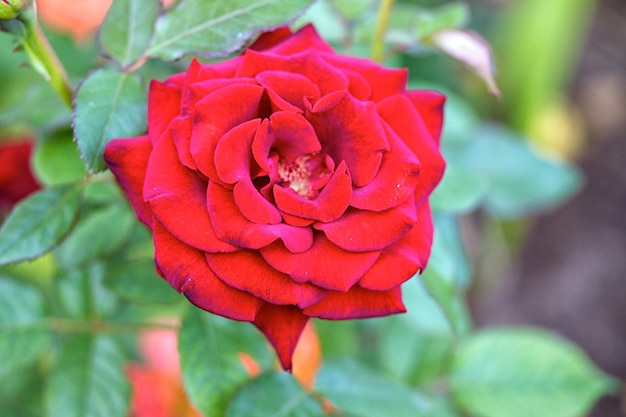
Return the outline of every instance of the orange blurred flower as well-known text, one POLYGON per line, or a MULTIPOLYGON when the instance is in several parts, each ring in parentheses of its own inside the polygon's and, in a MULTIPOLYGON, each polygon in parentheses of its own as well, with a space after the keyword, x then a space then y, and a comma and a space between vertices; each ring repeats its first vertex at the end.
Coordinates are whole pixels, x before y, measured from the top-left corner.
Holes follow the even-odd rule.
MULTIPOLYGON (((107 12, 113 0, 37 0, 37 13, 42 22, 48 26, 60 32, 70 34, 78 44, 87 41, 93 34, 105 18, 107 12)), ((165 7, 172 4, 177 0, 161 0, 165 7)), ((137 22, 137 24, 142 24, 142 22, 137 22)))

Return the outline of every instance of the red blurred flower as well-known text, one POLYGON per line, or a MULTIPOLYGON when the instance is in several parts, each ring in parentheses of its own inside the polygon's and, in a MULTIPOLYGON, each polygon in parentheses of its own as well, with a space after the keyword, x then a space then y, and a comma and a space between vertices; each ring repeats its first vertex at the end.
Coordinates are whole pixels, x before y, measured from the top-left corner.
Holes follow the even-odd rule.
POLYGON ((130 417, 202 417, 189 400, 183 388, 177 345, 177 339, 176 332, 172 330, 153 330, 142 333, 140 341, 140 350, 144 357, 144 364, 134 363, 128 365, 126 369, 127 376, 131 383, 133 391, 131 401, 130 417))
POLYGON ((407 72, 403 69, 387 69, 369 60, 338 55, 321 39, 311 25, 293 34, 286 28, 265 35, 243 55, 212 66, 192 62, 187 72, 151 84, 148 108, 148 134, 134 138, 113 140, 105 149, 105 159, 133 205, 139 219, 152 229, 158 272, 198 307, 229 318, 255 323, 275 347, 286 370, 300 334, 310 317, 345 319, 379 316, 406 311, 401 298, 400 285, 425 267, 430 251, 433 230, 428 197, 443 174, 444 162, 439 151, 444 96, 431 91, 406 91, 407 72))
POLYGON ((4 138, 0 145, 0 217, 7 212, 18 202, 32 193, 38 190, 40 186, 31 171, 30 164, 30 158, 32 150, 32 144, 28 138, 19 137, 17 138, 4 138))

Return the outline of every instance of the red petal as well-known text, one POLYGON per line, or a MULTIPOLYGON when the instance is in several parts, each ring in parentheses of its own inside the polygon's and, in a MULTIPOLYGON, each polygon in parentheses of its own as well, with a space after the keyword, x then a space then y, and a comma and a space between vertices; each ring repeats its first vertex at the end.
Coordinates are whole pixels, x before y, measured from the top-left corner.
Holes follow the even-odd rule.
POLYGON ((227 184, 235 184, 233 191, 235 201, 241 212, 249 221, 262 224, 276 224, 282 222, 282 216, 273 204, 266 200, 253 185, 251 175, 253 162, 252 157, 252 143, 258 128, 261 123, 261 119, 254 119, 233 128, 224 135, 217 145, 215 153, 215 163, 219 177, 227 184))
POLYGON ((355 71, 345 69, 343 72, 349 79, 349 85, 348 90, 351 95, 355 98, 361 100, 369 100, 372 93, 372 89, 369 82, 361 75, 355 71))
POLYGON ((238 69, 237 73, 237 77, 253 77, 265 71, 271 70, 282 71, 290 73, 303 75, 311 80, 313 84, 317 85, 322 96, 335 91, 347 90, 349 84, 346 76, 324 60, 319 52, 309 51, 287 56, 283 56, 250 50, 245 51, 241 65, 238 69))
POLYGON ((315 131, 309 122, 302 116, 295 113, 282 111, 271 114, 269 121, 265 119, 259 128, 252 144, 252 150, 256 162, 265 170, 271 173, 276 169, 273 162, 269 160, 272 152, 274 152, 291 163, 300 156, 320 151, 321 147, 315 131))
POLYGON ((406 96, 410 99, 417 110, 420 114, 427 128, 435 142, 439 145, 443 123, 444 106, 446 99, 445 95, 435 91, 421 90, 416 90, 414 91, 407 91, 406 96))
POLYGON ((192 114, 196 104, 210 94, 230 85, 241 84, 257 85, 257 82, 252 78, 211 78, 213 79, 203 80, 190 84, 185 90, 182 101, 184 110, 188 114, 192 114))
POLYGON ((281 306, 265 303, 259 311, 253 323, 267 338, 276 350, 283 369, 290 371, 292 367, 292 357, 301 333, 309 319, 298 307, 292 306, 281 306))
POLYGON ((385 122, 384 125, 391 150, 384 153, 380 169, 375 178, 368 184, 362 187, 354 188, 350 205, 356 208, 377 211, 381 211, 396 206, 412 196, 417 183, 421 165, 415 155, 389 127, 385 122))
POLYGON ((324 98, 314 105, 312 109, 306 112, 306 117, 314 127, 322 144, 322 149, 330 155, 334 161, 346 160, 354 185, 363 186, 370 182, 378 172, 382 157, 382 152, 389 150, 389 145, 374 103, 356 100, 346 93, 333 107, 320 108, 324 98))
POLYGON ((181 108, 181 89, 153 80, 150 84, 148 99, 148 133, 154 145, 173 119, 180 114, 181 108))
POLYGON ((281 239, 289 250, 293 252, 304 252, 312 246, 312 230, 308 228, 290 226, 283 223, 272 225, 252 223, 245 218, 236 204, 232 191, 210 181, 207 193, 207 205, 212 224, 219 239, 243 248, 258 249, 268 245, 277 239, 281 239))
POLYGON ((265 50, 271 48, 276 45, 283 41, 292 35, 291 29, 287 26, 283 26, 272 31, 262 33, 252 45, 250 45, 248 49, 251 49, 260 51, 265 50))
POLYGON ((406 312, 406 309, 402 301, 401 292, 401 288, 397 287, 387 291, 373 291, 362 288, 358 286, 354 286, 347 293, 339 292, 333 292, 318 303, 303 310, 304 314, 311 317, 316 317, 335 320, 344 319, 365 318, 383 316, 399 313, 406 312))
POLYGON ((273 190, 277 208, 283 212, 302 218, 313 219, 325 222, 330 222, 335 220, 341 216, 347 209, 352 196, 351 177, 343 160, 339 165, 326 185, 315 199, 309 199, 299 196, 294 190, 275 185, 273 190))
POLYGON ((409 199, 394 208, 379 212, 352 209, 348 209, 344 215, 332 223, 315 223, 313 227, 324 232, 328 239, 340 247, 349 251, 364 251, 381 250, 402 238, 413 226, 416 221, 416 209, 413 199, 409 199))
POLYGON ((420 115, 407 97, 403 96, 394 96, 378 104, 378 111, 380 115, 413 152, 417 155, 422 167, 415 190, 415 194, 419 199, 419 205, 428 197, 443 175, 445 164, 437 144, 433 139, 426 127, 420 115))
POLYGON ((144 182, 149 158, 152 150, 152 146, 148 136, 144 135, 139 137, 127 139, 116 139, 109 142, 106 146, 104 153, 104 159, 110 169, 116 177, 122 189, 123 189, 135 211, 139 220, 151 228, 153 220, 151 210, 149 204, 144 201, 143 194, 144 182))
POLYGON ((288 33, 283 29, 279 29, 280 32, 276 34, 272 33, 268 35, 274 42, 269 46, 269 39, 264 41, 266 48, 259 48, 257 44, 258 40, 254 45, 256 50, 264 49, 274 54, 278 54, 288 56, 305 50, 312 49, 321 52, 334 53, 332 47, 325 42, 319 35, 312 24, 308 24, 299 29, 296 33, 290 36, 284 36, 288 33))
POLYGON ((323 59, 332 65, 332 66, 353 71, 361 75, 369 84, 372 90, 370 100, 376 102, 388 97, 405 92, 409 72, 405 69, 392 69, 386 68, 368 59, 337 55, 325 55, 323 59))
POLYGON ((224 134, 232 128, 249 120, 256 119, 259 115, 259 108, 263 94, 263 88, 259 86, 240 84, 233 84, 210 94, 198 103, 195 108, 193 127, 191 138, 190 149, 193 158, 200 171, 212 180, 217 182, 221 182, 218 176, 214 162, 214 155, 217 144, 224 134))
POLYGON ((186 167, 195 171, 197 167, 191 155, 190 148, 190 140, 193 128, 192 121, 192 117, 188 115, 184 116, 179 116, 172 120, 169 127, 169 130, 176 148, 179 160, 186 167))
POLYGON ((348 252, 331 243, 323 234, 318 232, 314 236, 313 244, 310 249, 302 253, 291 253, 281 244, 277 242, 260 250, 261 255, 272 267, 284 273, 289 274, 292 279, 298 282, 310 282, 316 286, 332 290, 346 291, 354 285, 367 271, 373 265, 380 253, 379 251, 365 252, 348 252))
POLYGON ((297 305, 302 308, 316 303, 326 296, 329 292, 310 284, 294 282, 289 276, 280 272, 268 265, 257 251, 242 250, 235 253, 227 254, 206 254, 206 258, 210 267, 222 281, 234 288, 251 293, 255 296, 273 304, 290 305, 297 305))
POLYGON ((154 216, 169 232, 187 244, 201 250, 212 252, 232 251, 238 248, 217 238, 210 220, 206 205, 206 193, 207 183, 198 177, 195 172, 179 164, 175 148, 170 139, 164 137, 154 148, 147 169, 143 195, 146 200, 150 202, 151 209, 154 216))
POLYGON ((424 204, 419 210, 417 224, 400 240, 382 251, 381 255, 373 266, 359 281, 359 285, 368 289, 380 291, 388 290, 398 286, 425 268, 430 254, 433 236, 433 226, 431 213, 428 204, 424 204))
POLYGON ((304 101, 304 97, 311 97, 313 102, 320 98, 319 88, 308 78, 303 75, 291 73, 284 71, 272 70, 270 71, 264 71, 260 73, 255 77, 258 83, 267 89, 271 100, 275 105, 278 110, 293 110, 291 106, 298 108, 299 112, 304 111, 305 106, 304 101), (285 108, 284 101, 292 105, 285 108))
POLYGON ((158 269, 173 287, 182 292, 195 305, 207 311, 236 320, 253 321, 261 307, 262 301, 248 293, 231 288, 220 280, 210 269, 202 252, 186 245, 170 234, 156 222, 154 231, 155 259, 158 269))

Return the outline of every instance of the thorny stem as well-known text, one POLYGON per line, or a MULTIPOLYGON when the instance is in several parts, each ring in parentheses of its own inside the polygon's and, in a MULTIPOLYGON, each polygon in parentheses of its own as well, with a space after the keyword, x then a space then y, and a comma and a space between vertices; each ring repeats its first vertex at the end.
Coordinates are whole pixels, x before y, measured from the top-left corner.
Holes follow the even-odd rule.
POLYGON ((21 12, 16 19, 2 22, 0 29, 13 34, 19 38, 31 64, 34 70, 38 72, 53 88, 68 107, 72 108, 72 90, 65 71, 61 63, 50 45, 37 20, 35 13, 31 11, 30 13, 21 12))
POLYGON ((394 0, 381 0, 377 15, 377 21, 371 47, 371 55, 373 60, 380 63, 384 58, 384 37, 387 29, 392 8, 393 8, 394 0))

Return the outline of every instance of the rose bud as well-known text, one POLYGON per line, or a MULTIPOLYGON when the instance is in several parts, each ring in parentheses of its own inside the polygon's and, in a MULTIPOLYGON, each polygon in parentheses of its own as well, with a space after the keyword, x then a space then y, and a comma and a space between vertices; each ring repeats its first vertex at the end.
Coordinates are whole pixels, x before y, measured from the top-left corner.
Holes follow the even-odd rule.
POLYGON ((292 355, 303 328, 311 317, 336 320, 382 316, 406 311, 401 296, 401 284, 425 268, 431 249, 433 229, 428 197, 443 175, 444 163, 439 148, 444 96, 433 91, 406 91, 407 70, 388 69, 366 59, 338 55, 309 25, 293 34, 286 27, 264 35, 242 55, 217 64, 206 65, 193 61, 185 73, 174 75, 162 82, 152 81, 149 93, 147 134, 138 137, 112 140, 106 147, 104 158, 134 207, 138 218, 152 230, 157 272, 196 306, 224 317, 254 323, 274 346, 284 369, 292 368, 292 355))
POLYGON ((0 0, 0 20, 7 20, 14 19, 19 13, 23 8, 25 6, 31 1, 29 0, 0 0))

